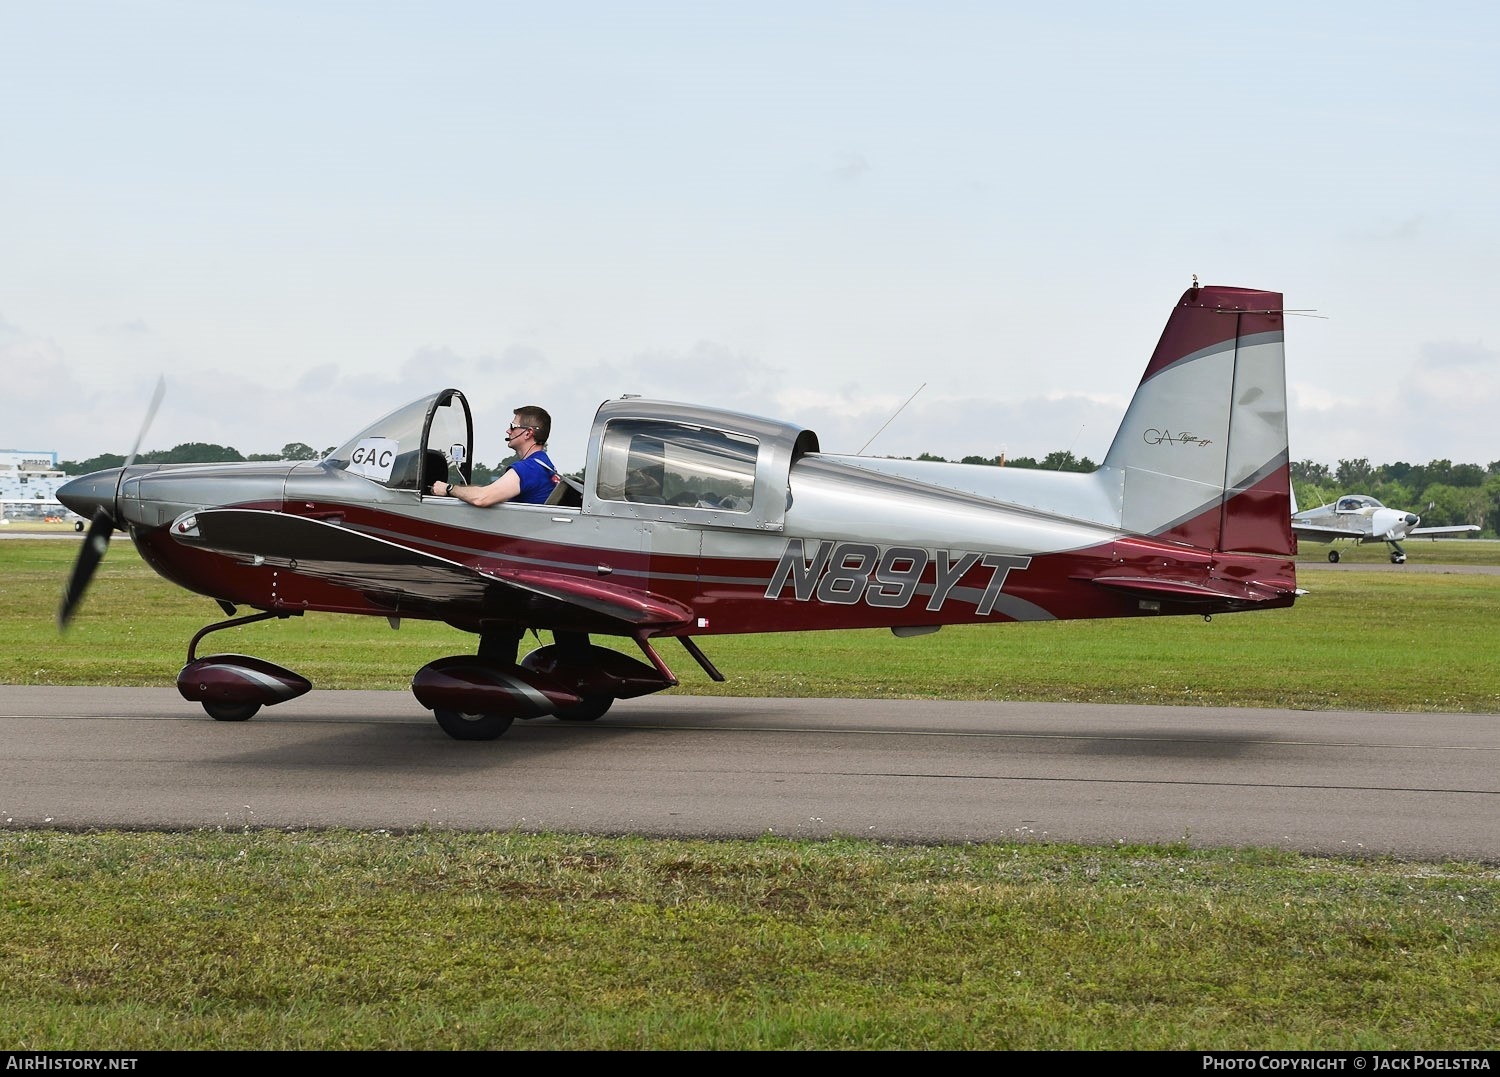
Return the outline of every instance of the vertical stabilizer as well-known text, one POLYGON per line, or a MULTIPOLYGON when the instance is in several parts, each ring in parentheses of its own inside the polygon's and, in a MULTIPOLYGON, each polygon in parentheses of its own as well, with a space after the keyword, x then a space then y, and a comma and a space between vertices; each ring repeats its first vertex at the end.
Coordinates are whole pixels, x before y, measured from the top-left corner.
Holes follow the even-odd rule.
POLYGON ((1184 293, 1168 322, 1103 465, 1122 472, 1122 526, 1133 533, 1210 550, 1290 555, 1296 550, 1292 534, 1283 329, 1283 301, 1280 293, 1231 287, 1195 286, 1184 293))

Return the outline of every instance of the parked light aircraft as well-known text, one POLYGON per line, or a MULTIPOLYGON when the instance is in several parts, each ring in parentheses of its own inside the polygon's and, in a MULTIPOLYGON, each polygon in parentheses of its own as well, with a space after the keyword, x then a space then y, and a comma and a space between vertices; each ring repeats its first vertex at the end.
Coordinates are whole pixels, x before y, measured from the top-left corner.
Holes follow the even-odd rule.
MULTIPOLYGON (((1292 529, 1298 537, 1329 543, 1347 539, 1359 544, 1367 542, 1384 542, 1390 547, 1389 560, 1394 564, 1404 564, 1407 555, 1400 541, 1411 536, 1441 536, 1476 532, 1482 529, 1476 525, 1460 525, 1419 527, 1419 514, 1385 506, 1373 496, 1348 493, 1332 502, 1299 512, 1293 502, 1292 529)), ((1328 560, 1336 564, 1341 558, 1336 546, 1328 551, 1328 560)))
POLYGON ((76 531, 83 531, 87 522, 68 509, 56 498, 0 498, 0 520, 35 519, 39 516, 55 516, 61 520, 71 519, 76 531))
POLYGON ((1281 294, 1196 284, 1174 307, 1102 466, 1090 474, 828 454, 812 429, 711 407, 625 396, 602 403, 592 424, 582 483, 560 483, 554 504, 479 507, 432 493, 434 481, 471 478, 473 434, 469 405, 460 390, 446 387, 381 417, 318 462, 169 465, 132 463, 72 480, 59 496, 93 521, 59 607, 59 624, 68 625, 114 530, 128 530, 143 558, 166 579, 215 600, 230 619, 207 625, 191 641, 176 687, 218 721, 240 721, 312 687, 300 674, 250 655, 196 653, 204 635, 230 626, 320 612, 440 621, 478 638, 464 653, 435 657, 415 671, 411 691, 447 734, 459 740, 493 740, 518 719, 596 720, 616 701, 679 685, 656 642, 674 636, 711 680, 725 679, 696 641, 721 634, 885 627, 902 637, 932 632, 946 625, 1224 613, 1290 607, 1297 596, 1291 514, 1281 294), (591 642, 591 636, 631 639, 646 660, 591 642), (516 661, 527 629, 553 638, 516 661))

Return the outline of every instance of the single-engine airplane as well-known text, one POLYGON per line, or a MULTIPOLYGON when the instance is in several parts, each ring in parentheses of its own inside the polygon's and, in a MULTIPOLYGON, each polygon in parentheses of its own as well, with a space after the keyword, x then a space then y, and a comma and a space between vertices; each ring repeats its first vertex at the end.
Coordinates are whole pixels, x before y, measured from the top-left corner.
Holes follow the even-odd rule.
MULTIPOLYGON (((1411 536, 1442 536, 1476 532, 1482 529, 1478 525, 1420 526, 1419 514, 1388 507, 1371 495, 1347 494, 1332 502, 1299 512, 1293 502, 1292 528, 1297 537, 1325 543, 1348 539, 1356 543, 1381 542, 1388 544, 1390 561, 1394 564, 1405 564, 1407 554, 1400 541, 1411 536)), ((1335 546, 1328 551, 1328 560, 1336 564, 1341 557, 1335 546)))
POLYGON ((446 387, 379 418, 318 462, 167 465, 132 463, 76 478, 58 492, 64 503, 93 520, 59 607, 59 625, 68 625, 114 530, 128 530, 143 558, 165 579, 215 600, 227 616, 194 635, 176 687, 217 721, 238 721, 309 690, 309 681, 289 669, 246 654, 197 654, 203 636, 229 626, 319 612, 441 621, 478 639, 466 652, 433 658, 414 673, 411 691, 448 735, 458 740, 493 740, 518 719, 596 720, 614 703, 679 685, 656 642, 674 636, 711 680, 725 680, 696 640, 720 634, 884 627, 906 637, 957 624, 1212 614, 1289 607, 1297 598, 1290 496, 1281 294, 1196 283, 1173 309, 1102 466, 1088 474, 824 453, 815 432, 795 424, 714 408, 627 396, 603 402, 591 426, 582 483, 560 483, 552 504, 479 507, 431 493, 436 480, 471 478, 473 434, 469 405, 460 390, 446 387), (646 660, 591 642, 591 636, 633 639, 646 660), (516 660, 526 630, 554 637, 516 660))

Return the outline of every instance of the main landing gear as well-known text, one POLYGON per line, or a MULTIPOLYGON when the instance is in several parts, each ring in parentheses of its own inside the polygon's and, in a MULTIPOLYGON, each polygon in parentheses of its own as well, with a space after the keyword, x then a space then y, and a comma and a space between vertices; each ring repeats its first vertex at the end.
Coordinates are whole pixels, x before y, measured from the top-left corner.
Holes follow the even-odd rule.
MULTIPOLYGON (((1406 554, 1403 548, 1393 542, 1389 556, 1391 564, 1404 564, 1406 561, 1406 554)), ((1339 563, 1340 559, 1339 551, 1335 549, 1331 549, 1327 554, 1327 558, 1330 563, 1339 563)))
MULTIPOLYGON (((676 686, 679 682, 645 637, 635 639, 649 662, 642 662, 618 651, 591 644, 587 633, 555 631, 554 643, 537 648, 516 662, 522 630, 507 627, 482 631, 477 654, 442 657, 426 664, 412 677, 412 694, 431 711, 440 728, 456 740, 492 740, 502 735, 516 720, 550 716, 565 722, 591 722, 603 717, 616 699, 636 697, 676 686)), ((197 657, 197 645, 208 633, 263 620, 301 615, 299 611, 266 611, 210 624, 197 633, 188 647, 188 662, 178 674, 177 687, 184 699, 198 702, 215 721, 240 722, 251 719, 261 708, 306 694, 312 683, 295 672, 255 656, 231 653, 197 657)), ((714 681, 725 679, 690 638, 679 637, 685 648, 714 681)))
MULTIPOLYGON (((438 658, 416 672, 411 689, 420 703, 432 710, 438 725, 451 737, 462 740, 492 740, 503 734, 516 719, 526 720, 549 715, 565 722, 589 722, 604 716, 616 699, 635 697, 670 688, 680 683, 645 638, 635 639, 650 664, 614 650, 591 644, 585 632, 555 632, 555 643, 532 650, 518 663, 514 660, 521 632, 509 628, 482 632, 478 654, 438 658)), ((685 647, 714 680, 724 679, 690 639, 682 638, 685 647)))

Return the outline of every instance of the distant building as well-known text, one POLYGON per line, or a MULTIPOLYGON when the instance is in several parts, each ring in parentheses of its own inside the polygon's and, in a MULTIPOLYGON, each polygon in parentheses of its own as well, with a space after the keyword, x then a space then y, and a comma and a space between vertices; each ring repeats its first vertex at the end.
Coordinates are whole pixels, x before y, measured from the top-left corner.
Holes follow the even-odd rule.
POLYGON ((21 472, 34 472, 40 474, 61 474, 58 468, 58 454, 54 451, 23 451, 0 449, 0 471, 21 472))
POLYGON ((61 516, 62 511, 56 500, 56 491, 68 478, 59 468, 56 452, 38 451, 0 450, 0 522, 8 518, 57 514, 61 516))

